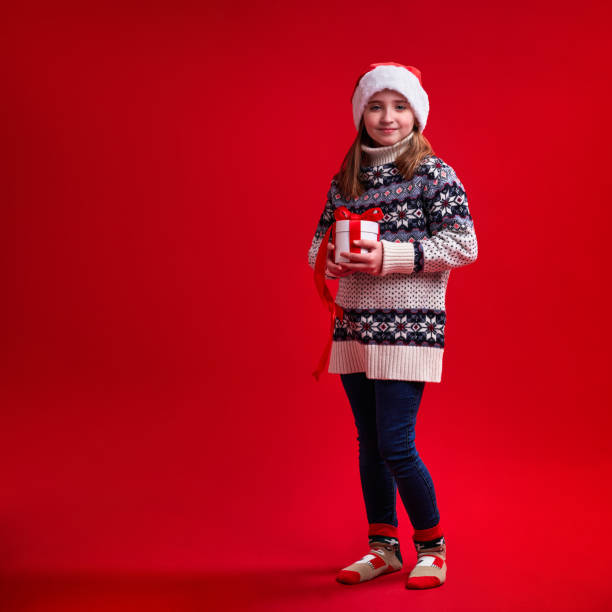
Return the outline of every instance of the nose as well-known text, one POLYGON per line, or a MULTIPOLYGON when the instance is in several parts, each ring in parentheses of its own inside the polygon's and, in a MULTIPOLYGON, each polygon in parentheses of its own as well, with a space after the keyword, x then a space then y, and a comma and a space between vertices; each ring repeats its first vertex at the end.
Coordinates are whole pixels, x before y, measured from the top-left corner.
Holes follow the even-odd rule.
POLYGON ((383 123, 390 123, 392 119, 391 115, 392 111, 391 107, 386 107, 383 112, 382 118, 381 119, 383 123))

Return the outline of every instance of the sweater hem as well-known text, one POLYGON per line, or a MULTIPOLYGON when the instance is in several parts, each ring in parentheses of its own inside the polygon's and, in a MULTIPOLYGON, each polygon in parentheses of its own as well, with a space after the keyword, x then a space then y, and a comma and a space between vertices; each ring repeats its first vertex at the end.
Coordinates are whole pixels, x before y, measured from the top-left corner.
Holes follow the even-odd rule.
POLYGON ((364 372, 367 378, 387 380, 402 380, 436 382, 441 382, 444 348, 413 346, 383 345, 373 345, 363 344, 357 341, 333 341, 328 370, 329 374, 346 374, 364 372))

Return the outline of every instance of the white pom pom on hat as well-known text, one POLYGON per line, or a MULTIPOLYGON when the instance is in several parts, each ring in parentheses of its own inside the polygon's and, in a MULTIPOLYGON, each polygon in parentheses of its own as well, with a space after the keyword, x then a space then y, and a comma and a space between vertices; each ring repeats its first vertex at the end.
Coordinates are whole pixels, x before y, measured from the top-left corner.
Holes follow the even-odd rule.
POLYGON ((421 72, 417 68, 392 62, 371 64, 370 69, 361 75, 357 80, 352 97, 353 117, 355 126, 358 131, 360 121, 368 101, 373 94, 384 89, 389 89, 399 92, 408 100, 416 119, 418 130, 422 133, 425 128, 429 111, 429 103, 428 96, 421 84, 421 72))

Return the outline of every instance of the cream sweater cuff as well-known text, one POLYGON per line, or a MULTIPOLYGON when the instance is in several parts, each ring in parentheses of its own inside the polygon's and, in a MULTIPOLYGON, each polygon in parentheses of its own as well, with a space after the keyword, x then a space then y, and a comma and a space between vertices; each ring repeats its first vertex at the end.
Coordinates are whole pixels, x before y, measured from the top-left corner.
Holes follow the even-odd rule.
POLYGON ((383 251, 383 258, 380 275, 383 276, 394 273, 412 274, 414 268, 415 248, 413 243, 409 242, 392 242, 381 240, 383 251))

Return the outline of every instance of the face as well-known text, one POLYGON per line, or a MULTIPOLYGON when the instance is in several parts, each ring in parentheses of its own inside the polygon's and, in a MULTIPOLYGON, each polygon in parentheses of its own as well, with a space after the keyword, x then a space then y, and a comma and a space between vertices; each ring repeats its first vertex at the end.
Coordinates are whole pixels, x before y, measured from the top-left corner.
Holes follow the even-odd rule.
POLYGON ((363 118, 366 131, 378 146, 387 146, 395 144, 404 138, 413 130, 415 123, 415 117, 405 97, 393 90, 386 89, 373 94, 369 100, 364 111, 363 118))

